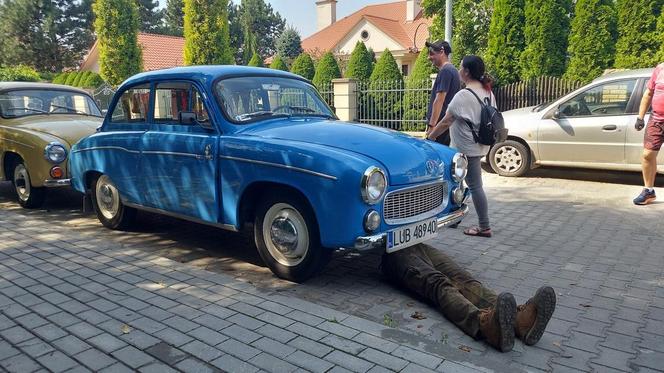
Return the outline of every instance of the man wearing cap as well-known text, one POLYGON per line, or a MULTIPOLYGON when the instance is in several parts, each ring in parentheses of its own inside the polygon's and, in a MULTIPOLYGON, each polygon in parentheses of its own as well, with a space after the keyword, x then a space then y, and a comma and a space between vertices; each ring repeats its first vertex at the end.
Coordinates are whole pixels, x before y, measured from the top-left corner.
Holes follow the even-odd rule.
MULTIPOLYGON (((458 71, 449 60, 449 56, 451 53, 451 46, 447 41, 439 40, 441 41, 429 42, 425 44, 428 49, 428 59, 439 69, 430 97, 427 113, 427 135, 445 115, 449 104, 454 96, 460 90, 460 79, 458 71)), ((450 142, 449 129, 436 138, 436 142, 449 146, 450 142)))

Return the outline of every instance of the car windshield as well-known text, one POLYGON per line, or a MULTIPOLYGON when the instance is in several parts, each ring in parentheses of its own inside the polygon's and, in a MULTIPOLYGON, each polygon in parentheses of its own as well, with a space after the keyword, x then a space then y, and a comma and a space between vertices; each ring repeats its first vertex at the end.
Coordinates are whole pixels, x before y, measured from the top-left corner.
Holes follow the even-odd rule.
POLYGON ((336 119, 334 114, 312 85, 298 79, 256 76, 223 79, 216 83, 215 89, 217 98, 228 119, 236 123, 243 124, 278 117, 294 117, 311 116, 336 119))
POLYGON ((552 100, 544 103, 540 104, 536 106, 532 109, 535 112, 539 112, 541 111, 553 103, 556 100, 552 100))
POLYGON ((5 118, 13 118, 38 114, 73 114, 91 116, 101 116, 101 113, 92 99, 88 96, 78 92, 62 90, 52 90, 27 89, 23 90, 16 90, 0 93, 0 115, 5 118))

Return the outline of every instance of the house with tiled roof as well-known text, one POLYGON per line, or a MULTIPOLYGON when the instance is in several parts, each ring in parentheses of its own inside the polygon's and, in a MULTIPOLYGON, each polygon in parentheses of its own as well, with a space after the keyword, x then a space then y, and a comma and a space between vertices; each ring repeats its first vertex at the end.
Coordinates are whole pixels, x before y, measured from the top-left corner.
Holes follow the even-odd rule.
MULTIPOLYGON (((149 71, 174 67, 183 66, 184 62, 183 53, 184 49, 185 39, 181 37, 155 34, 145 33, 138 33, 138 43, 142 49, 143 67, 143 71, 149 71)), ((98 42, 95 42, 93 46, 84 60, 80 67, 80 71, 88 71, 99 72, 99 53, 98 42)))
POLYGON ((431 24, 431 19, 424 16, 421 6, 421 0, 402 0, 390 3, 371 5, 367 6, 344 18, 336 20, 336 12, 337 0, 319 0, 315 3, 317 7, 317 23, 318 31, 302 41, 303 49, 316 57, 329 50, 341 57, 350 55, 358 41, 364 42, 366 46, 376 52, 377 59, 386 48, 390 50, 401 67, 403 72, 406 76, 412 69, 419 51, 423 46, 429 35, 428 29, 431 24))

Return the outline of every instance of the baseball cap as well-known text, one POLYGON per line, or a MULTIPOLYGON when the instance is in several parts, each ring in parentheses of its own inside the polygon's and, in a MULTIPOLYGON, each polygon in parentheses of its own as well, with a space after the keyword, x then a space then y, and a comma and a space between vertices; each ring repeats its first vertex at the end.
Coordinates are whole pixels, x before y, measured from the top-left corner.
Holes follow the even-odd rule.
POLYGON ((440 51, 444 51, 445 54, 448 55, 452 52, 450 44, 446 41, 442 40, 438 40, 438 41, 431 42, 427 41, 424 45, 431 50, 440 51))

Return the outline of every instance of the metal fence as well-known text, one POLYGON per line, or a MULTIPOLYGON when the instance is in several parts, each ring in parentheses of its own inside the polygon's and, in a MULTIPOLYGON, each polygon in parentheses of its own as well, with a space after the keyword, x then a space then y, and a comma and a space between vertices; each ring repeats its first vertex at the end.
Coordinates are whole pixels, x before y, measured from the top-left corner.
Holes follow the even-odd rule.
POLYGON ((505 111, 523 107, 538 105, 544 103, 554 100, 582 86, 582 82, 567 80, 555 77, 540 77, 531 80, 514 83, 509 85, 494 89, 494 93, 500 111, 505 111))
POLYGON ((325 83, 318 87, 317 88, 317 89, 321 96, 324 100, 330 107, 334 107, 334 89, 333 85, 330 81, 329 83, 325 83))
POLYGON ((111 100, 116 91, 113 87, 106 83, 105 83, 100 86, 96 88, 92 94, 93 97, 96 102, 101 110, 108 110, 111 100))
POLYGON ((357 100, 357 118, 359 122, 402 131, 424 131, 426 127, 426 113, 431 87, 431 79, 405 83, 402 81, 376 81, 372 82, 364 81, 358 82, 356 94, 357 100))

